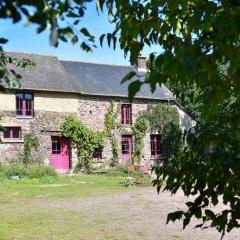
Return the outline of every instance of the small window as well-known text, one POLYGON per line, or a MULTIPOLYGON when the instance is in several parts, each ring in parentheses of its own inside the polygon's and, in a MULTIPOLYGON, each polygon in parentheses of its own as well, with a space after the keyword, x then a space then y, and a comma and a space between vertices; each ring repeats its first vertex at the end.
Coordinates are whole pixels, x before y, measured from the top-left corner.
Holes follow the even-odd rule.
POLYGON ((5 127, 4 133, 3 136, 4 139, 16 140, 20 140, 21 138, 21 128, 19 127, 5 127))
POLYGON ((130 147, 129 144, 129 140, 122 140, 122 154, 129 154, 130 150, 129 152, 130 149, 128 148, 130 147))
POLYGON ((153 134, 150 136, 151 144, 151 156, 154 157, 155 157, 161 154, 161 136, 157 134, 153 134))
POLYGON ((52 154, 61 154, 61 147, 60 138, 56 138, 52 139, 52 154))
POLYGON ((100 159, 102 159, 102 149, 96 149, 93 155, 93 158, 100 159))
POLYGON ((132 123, 132 108, 131 104, 122 104, 121 110, 122 120, 122 124, 125 125, 131 125, 132 123))
POLYGON ((131 148, 133 148, 132 135, 123 135, 122 138, 122 143, 121 141, 122 149, 122 154, 131 154, 133 149, 131 148))
POLYGON ((17 95, 16 93, 16 115, 19 116, 33 116, 33 95, 31 94, 18 93, 17 95))

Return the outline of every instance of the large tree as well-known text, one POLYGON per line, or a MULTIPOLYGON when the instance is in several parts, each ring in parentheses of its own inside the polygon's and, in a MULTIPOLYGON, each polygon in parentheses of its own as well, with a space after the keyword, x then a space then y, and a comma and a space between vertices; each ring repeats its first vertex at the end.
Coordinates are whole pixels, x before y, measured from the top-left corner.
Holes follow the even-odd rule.
MULTIPOLYGON (((116 27, 112 33, 103 34, 100 39, 100 44, 106 39, 109 46, 115 46, 118 42, 125 55, 129 54, 131 62, 135 61, 145 45, 159 49, 159 53, 151 53, 149 57, 148 71, 145 80, 132 80, 129 85, 129 95, 131 100, 143 84, 149 84, 153 92, 158 84, 165 84, 171 87, 183 102, 187 103, 197 115, 197 122, 196 127, 186 134, 186 147, 172 158, 169 164, 155 169, 158 177, 154 183, 159 190, 163 188, 174 193, 181 188, 186 196, 193 195, 195 200, 187 203, 187 210, 169 214, 168 221, 183 218, 184 228, 193 216, 202 219, 203 224, 209 223, 223 233, 239 226, 240 210, 240 128, 239 123, 240 115, 239 100, 240 84, 239 78, 240 68, 240 0, 177 0, 173 1, 161 0, 99 0, 97 6, 99 12, 106 8, 109 15, 109 21, 116 27), (218 204, 221 198, 227 209, 217 213, 208 208, 218 204), (224 72, 220 66, 225 66, 224 72)), ((0 18, 11 18, 14 24, 24 18, 37 25, 37 32, 44 31, 49 25, 51 44, 56 47, 59 41, 79 42, 82 48, 88 51, 94 47, 94 38, 86 28, 82 27, 78 31, 88 0, 82 0, 23 0, 1 0, 0 5, 0 18)), ((0 78, 9 79, 5 67, 6 57, 2 51, 2 57, 0 61, 0 78)), ((130 73, 123 81, 131 80, 136 73, 130 73)), ((7 42, 2 37, 0 43, 7 42)))

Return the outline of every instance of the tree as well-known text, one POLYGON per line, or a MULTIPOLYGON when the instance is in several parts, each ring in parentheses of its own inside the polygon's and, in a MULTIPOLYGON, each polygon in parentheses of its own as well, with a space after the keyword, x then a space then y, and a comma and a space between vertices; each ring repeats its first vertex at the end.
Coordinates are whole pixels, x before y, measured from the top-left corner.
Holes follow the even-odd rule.
MULTIPOLYGON (((174 193, 181 188, 186 196, 193 195, 196 200, 187 203, 187 211, 169 214, 168 221, 183 218, 184 227, 188 224, 193 216, 202 219, 203 223, 209 222, 211 226, 215 227, 223 233, 239 226, 240 193, 239 174, 240 165, 239 128, 239 122, 240 112, 239 105, 240 41, 239 15, 240 7, 240 0, 177 0, 173 1, 161 0, 117 0, 98 0, 98 12, 107 8, 109 15, 110 22, 115 25, 115 30, 111 33, 103 34, 100 38, 100 44, 106 38, 108 45, 115 47, 118 41, 125 55, 129 54, 132 62, 136 61, 137 57, 145 45, 159 47, 160 53, 150 53, 147 74, 145 80, 132 78, 137 76, 137 72, 132 72, 125 77, 123 82, 133 79, 129 85, 129 96, 131 100, 143 84, 149 84, 153 93, 157 85, 165 84, 174 87, 179 86, 178 91, 180 97, 186 87, 189 93, 193 92, 193 101, 190 93, 187 97, 190 105, 194 102, 194 109, 198 114, 198 120, 195 128, 186 135, 186 146, 184 150, 175 155, 170 164, 155 169, 158 177, 155 183, 160 191, 163 181, 165 181, 164 189, 174 193), (219 197, 223 198, 224 204, 230 206, 221 212, 216 213, 207 208, 212 205, 217 205, 219 197), (219 71, 219 66, 227 66, 223 72, 219 71)), ((78 32, 75 27, 84 15, 85 4, 91 0, 69 0, 15 1, 3 0, 0 4, 0 18, 12 18, 14 23, 19 21, 23 16, 27 18, 29 22, 36 24, 38 32, 44 31, 49 24, 51 44, 57 46, 59 40, 65 41, 80 42, 82 48, 88 51, 94 46, 94 38, 84 27, 78 32), (79 40, 79 34, 85 38, 79 40), (69 18, 74 22, 69 24, 69 18)), ((1 77, 6 75, 5 60, 1 60, 0 65, 1 77)), ((1 43, 7 42, 5 39, 1 39, 1 43)))

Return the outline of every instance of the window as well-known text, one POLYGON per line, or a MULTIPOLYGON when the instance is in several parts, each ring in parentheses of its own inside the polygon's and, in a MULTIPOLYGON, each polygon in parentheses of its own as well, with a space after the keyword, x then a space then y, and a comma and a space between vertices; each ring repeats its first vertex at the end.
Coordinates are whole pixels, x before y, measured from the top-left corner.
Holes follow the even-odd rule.
POLYGON ((33 116, 33 95, 31 94, 25 94, 20 93, 16 94, 16 115, 19 116, 33 116))
POLYGON ((93 155, 93 158, 102 159, 102 149, 96 149, 93 155))
POLYGON ((122 120, 122 124, 127 125, 131 125, 132 123, 132 109, 131 104, 122 104, 121 110, 122 120))
POLYGON ((122 154, 129 154, 129 149, 130 145, 129 147, 129 141, 125 140, 122 140, 122 154))
POLYGON ((161 154, 161 136, 157 134, 153 134, 150 136, 151 144, 151 156, 155 157, 161 154))
POLYGON ((60 138, 53 138, 52 141, 52 154, 61 154, 61 145, 60 138))
POLYGON ((130 135, 123 135, 122 138, 122 154, 131 154, 133 145, 132 142, 132 136, 130 135))
POLYGON ((21 128, 19 127, 5 127, 5 130, 3 134, 3 138, 5 139, 16 140, 20 140, 21 138, 21 128))

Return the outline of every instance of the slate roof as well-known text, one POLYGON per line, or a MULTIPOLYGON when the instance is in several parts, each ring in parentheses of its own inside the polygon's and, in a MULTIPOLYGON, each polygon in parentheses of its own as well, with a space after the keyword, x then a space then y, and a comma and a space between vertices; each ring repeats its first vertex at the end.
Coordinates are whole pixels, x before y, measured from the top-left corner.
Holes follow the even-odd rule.
MULTIPOLYGON (((41 55, 20 53, 6 53, 11 56, 18 58, 25 58, 29 59, 35 63, 35 67, 25 69, 11 65, 10 68, 13 69, 22 76, 21 83, 21 89, 65 92, 86 94, 91 95, 98 95, 113 96, 126 97, 128 93, 128 84, 120 84, 121 80, 128 72, 136 70, 133 66, 123 66, 100 64, 82 62, 64 61, 58 59, 57 57, 41 55)), ((137 95, 137 97, 142 98, 169 100, 174 99, 172 94, 166 87, 158 87, 154 94, 152 94, 148 85, 142 87, 141 91, 137 95)))

